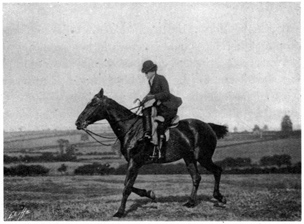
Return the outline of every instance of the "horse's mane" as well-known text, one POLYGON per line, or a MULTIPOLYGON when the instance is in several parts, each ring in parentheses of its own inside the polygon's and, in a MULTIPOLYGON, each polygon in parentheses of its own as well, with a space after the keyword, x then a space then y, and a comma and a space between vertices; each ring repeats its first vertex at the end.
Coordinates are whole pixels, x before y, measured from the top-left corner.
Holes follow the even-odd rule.
POLYGON ((123 113, 124 117, 125 116, 131 117, 133 115, 135 117, 140 116, 135 113, 134 113, 130 110, 117 102, 116 101, 112 99, 107 97, 108 103, 111 104, 111 108, 115 110, 121 112, 119 113, 123 113))

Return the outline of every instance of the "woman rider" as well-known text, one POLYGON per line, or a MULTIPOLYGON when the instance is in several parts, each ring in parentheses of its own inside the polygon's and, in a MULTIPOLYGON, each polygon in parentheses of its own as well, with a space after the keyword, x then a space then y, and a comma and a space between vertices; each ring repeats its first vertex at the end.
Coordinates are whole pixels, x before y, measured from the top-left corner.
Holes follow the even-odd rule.
MULTIPOLYGON (((150 60, 143 62, 142 73, 146 74, 146 78, 148 79, 150 90, 146 97, 143 99, 142 103, 145 103, 153 99, 157 100, 156 101, 153 106, 155 106, 157 110, 157 116, 161 116, 165 119, 164 122, 160 122, 157 129, 159 137, 159 146, 160 146, 165 137, 164 133, 166 129, 170 124, 172 120, 177 114, 178 108, 182 103, 181 97, 177 97, 170 93, 168 81, 164 76, 157 74, 157 65, 150 60)), ((151 137, 152 126, 151 121, 151 107, 143 109, 142 114, 143 112, 143 124, 144 132, 143 139, 150 141, 151 137)), ((161 157, 165 156, 164 155, 160 147, 161 157)))

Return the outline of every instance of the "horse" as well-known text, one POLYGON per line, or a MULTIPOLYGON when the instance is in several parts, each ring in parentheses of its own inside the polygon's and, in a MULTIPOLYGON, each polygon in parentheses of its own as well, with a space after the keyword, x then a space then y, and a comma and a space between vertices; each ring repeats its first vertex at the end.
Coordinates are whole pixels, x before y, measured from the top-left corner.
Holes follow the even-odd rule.
POLYGON ((215 179, 214 186, 213 197, 219 202, 226 204, 226 198, 220 192, 219 188, 222 168, 212 162, 212 157, 216 148, 217 140, 224 137, 228 131, 226 126, 219 125, 211 123, 206 123, 197 119, 181 119, 177 127, 170 129, 169 139, 165 144, 165 160, 161 161, 156 161, 150 159, 154 146, 146 141, 137 141, 143 134, 142 116, 138 115, 105 95, 102 87, 101 89, 86 106, 77 119, 75 125, 78 130, 86 130, 87 126, 101 120, 106 119, 120 142, 121 147, 120 149, 122 154, 127 161, 128 165, 120 207, 114 216, 120 218, 124 216, 127 199, 132 192, 142 197, 146 197, 155 200, 156 196, 152 190, 140 189, 133 186, 137 177, 139 169, 144 165, 155 163, 168 163, 182 159, 184 160, 192 179, 192 190, 189 198, 183 206, 190 207, 194 207, 197 203, 197 192, 201 178, 197 166, 197 162, 213 174, 215 179))

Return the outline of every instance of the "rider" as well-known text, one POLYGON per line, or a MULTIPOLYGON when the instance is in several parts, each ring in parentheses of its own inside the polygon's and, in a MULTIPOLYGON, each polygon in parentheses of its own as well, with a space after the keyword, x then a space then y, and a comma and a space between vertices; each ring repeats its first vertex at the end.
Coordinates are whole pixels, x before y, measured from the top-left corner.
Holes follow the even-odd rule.
MULTIPOLYGON (((165 77, 161 75, 157 74, 157 65, 150 60, 143 62, 142 73, 146 73, 146 77, 150 86, 150 90, 146 97, 142 101, 143 104, 153 99, 157 100, 156 101, 153 106, 155 106, 157 111, 157 116, 161 116, 165 119, 164 122, 160 122, 158 125, 157 131, 159 138, 158 146, 161 154, 160 158, 164 158, 164 152, 160 149, 165 137, 164 133, 166 129, 170 124, 172 120, 177 114, 178 108, 182 103, 181 98, 175 96, 170 93, 168 83, 165 77)), ((151 132, 152 128, 151 119, 151 107, 143 109, 142 114, 143 112, 143 117, 144 133, 143 137, 146 141, 151 139, 151 132)))

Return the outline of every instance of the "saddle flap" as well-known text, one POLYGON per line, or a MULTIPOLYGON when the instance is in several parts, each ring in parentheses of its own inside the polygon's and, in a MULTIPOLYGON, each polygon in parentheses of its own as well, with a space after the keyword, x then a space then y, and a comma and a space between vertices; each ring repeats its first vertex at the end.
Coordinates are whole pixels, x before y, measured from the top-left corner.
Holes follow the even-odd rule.
POLYGON ((154 121, 163 122, 165 121, 164 117, 160 116, 156 116, 154 119, 154 121))

